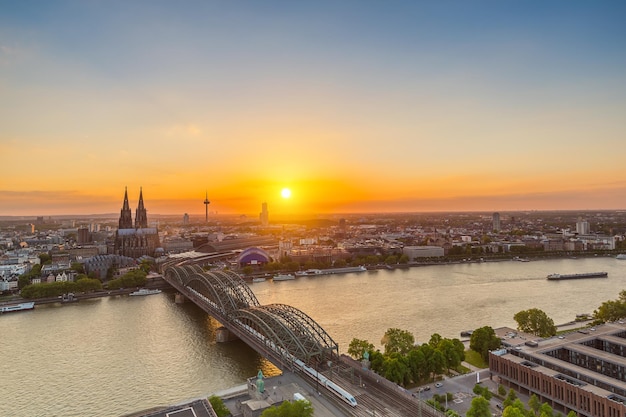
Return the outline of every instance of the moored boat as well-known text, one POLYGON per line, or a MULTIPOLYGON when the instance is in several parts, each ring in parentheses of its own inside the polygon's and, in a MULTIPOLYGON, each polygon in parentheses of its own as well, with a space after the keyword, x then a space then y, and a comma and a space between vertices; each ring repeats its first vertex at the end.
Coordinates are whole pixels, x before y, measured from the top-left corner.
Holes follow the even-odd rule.
POLYGON ((295 279, 295 276, 291 274, 277 274, 273 276, 273 281, 278 281, 291 280, 295 279))
POLYGON ((21 303, 17 304, 7 305, 0 306, 0 313, 21 311, 34 309, 35 302, 27 302, 25 303, 21 303))
POLYGON ((253 283, 257 283, 266 281, 266 278, 264 277, 255 277, 257 278, 253 278, 252 281, 253 283))
POLYGON ((142 288, 129 294, 131 296, 142 296, 156 294, 161 293, 162 291, 158 289, 150 289, 142 288))
POLYGON ((346 267, 323 269, 324 270, 316 269, 308 269, 304 271, 299 271, 294 274, 298 277, 313 276, 333 274, 349 273, 358 272, 364 272, 368 269, 364 266, 358 266, 356 267, 346 267))
POLYGON ((560 280, 571 279, 594 278, 608 277, 608 272, 593 272, 591 273, 567 274, 557 274, 559 273, 549 274, 547 277, 548 280, 560 280))
POLYGON ((310 276, 321 275, 323 274, 322 270, 318 269, 308 269, 304 271, 299 271, 295 273, 295 276, 301 277, 306 276, 310 276))

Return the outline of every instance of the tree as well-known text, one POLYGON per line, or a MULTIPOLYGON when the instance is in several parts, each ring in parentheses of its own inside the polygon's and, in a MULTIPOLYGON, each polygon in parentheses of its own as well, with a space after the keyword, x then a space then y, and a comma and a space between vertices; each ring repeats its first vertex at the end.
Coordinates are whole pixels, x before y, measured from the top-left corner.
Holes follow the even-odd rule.
POLYGON ((285 401, 279 406, 272 406, 266 409, 261 415, 261 417, 312 417, 314 410, 310 402, 301 400, 292 402, 285 401))
POLYGON ((77 262, 73 262, 71 265, 70 269, 80 274, 84 274, 85 272, 83 263, 77 262))
POLYGON ((410 376, 410 369, 406 360, 403 356, 397 353, 395 353, 388 356, 385 360, 384 367, 385 371, 383 376, 390 381, 394 382, 399 385, 404 385, 408 380, 410 376))
POLYGON ((374 345, 365 340, 362 340, 354 338, 349 344, 348 353, 351 357, 357 360, 362 359, 365 352, 371 353, 374 349, 374 345))
POLYGON ((514 319, 518 324, 518 330, 536 335, 542 337, 548 337, 556 335, 556 327, 553 320, 544 312, 541 310, 533 307, 532 309, 520 311, 514 315, 514 319))
POLYGON ((514 390, 512 389, 510 389, 503 403, 503 407, 505 408, 514 404, 515 401, 518 400, 517 396, 514 390))
POLYGON ((433 333, 435 334, 432 334, 430 339, 429 342, 428 342, 431 347, 436 348, 437 348, 440 343, 443 339, 442 336, 437 333, 433 333))
POLYGON ((488 361, 488 354, 490 350, 494 350, 500 347, 501 343, 500 339, 495 335, 495 331, 489 326, 485 326, 474 331, 471 336, 470 341, 470 349, 480 353, 484 361, 488 361))
POLYGON ((539 416, 542 417, 553 417, 554 413, 552 408, 548 403, 544 403, 540 406, 539 411, 539 416))
POLYGON ((411 373, 411 377, 414 382, 417 382, 429 375, 425 370, 425 358, 423 352, 418 348, 412 350, 407 354, 408 365, 411 373))
POLYGON ((491 417, 491 412, 489 408, 489 401, 482 396, 478 396, 473 399, 470 407, 466 414, 467 417, 491 417))
POLYGON ((618 300, 611 300, 604 302, 594 311, 593 315, 595 319, 600 320, 604 322, 612 321, 616 321, 625 317, 626 317, 626 293, 622 291, 618 300))
POLYGON ((503 412, 502 417, 526 417, 526 412, 515 407, 511 406, 505 408, 503 412))
POLYGON ((487 387, 483 386, 479 384, 475 384, 474 388, 473 389, 474 394, 479 395, 480 395, 489 401, 492 397, 492 394, 487 387))
POLYGON ((528 404, 528 405, 532 411, 536 414, 537 414, 541 405, 541 404, 538 398, 535 394, 532 394, 529 399, 528 404))
POLYGON ((380 343, 385 347, 385 356, 395 352, 405 355, 414 347, 415 341, 413 334, 407 331, 396 328, 390 328, 385 333, 380 343))
POLYGON ((208 400, 218 417, 226 417, 232 414, 230 411, 226 406, 221 398, 217 396, 214 395, 210 397, 209 396, 208 400))

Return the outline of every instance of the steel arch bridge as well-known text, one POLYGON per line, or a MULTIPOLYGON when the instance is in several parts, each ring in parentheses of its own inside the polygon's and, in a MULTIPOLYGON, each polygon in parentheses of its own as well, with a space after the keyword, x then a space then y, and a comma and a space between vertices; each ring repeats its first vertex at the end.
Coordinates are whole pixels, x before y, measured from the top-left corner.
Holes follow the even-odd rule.
POLYGON ((245 281, 237 273, 222 270, 204 271, 198 264, 168 267, 163 274, 166 281, 180 292, 218 320, 225 327, 269 359, 293 369, 294 360, 299 359, 305 363, 320 362, 326 359, 338 356, 338 346, 322 327, 306 314, 295 307, 283 304, 261 305, 245 281))

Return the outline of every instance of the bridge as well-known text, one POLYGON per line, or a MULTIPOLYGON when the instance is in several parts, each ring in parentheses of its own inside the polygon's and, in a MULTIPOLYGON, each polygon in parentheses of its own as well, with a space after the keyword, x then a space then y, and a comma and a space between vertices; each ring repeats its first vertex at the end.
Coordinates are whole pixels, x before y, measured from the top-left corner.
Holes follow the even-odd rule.
POLYGON ((199 265, 181 265, 168 267, 163 274, 164 279, 179 292, 221 323, 232 334, 236 336, 278 366, 293 370, 295 360, 314 365, 330 360, 336 360, 339 356, 337 343, 310 317, 298 309, 284 304, 261 305, 245 281, 237 274, 231 271, 223 270, 204 271, 199 265))
MULTIPOLYGON (((162 275, 166 282, 217 320, 232 333, 277 366, 296 372, 300 370, 295 361, 300 361, 315 369, 326 367, 327 363, 333 363, 333 369, 327 369, 333 382, 346 386, 359 404, 353 408, 341 401, 345 415, 362 417, 374 415, 411 415, 427 417, 446 417, 442 413, 415 398, 407 391, 367 370, 358 362, 339 354, 337 343, 310 317, 298 309, 284 304, 261 305, 245 281, 236 273, 226 270, 215 270, 205 271, 198 264, 183 264, 179 259, 178 264, 167 264, 162 275), (389 414, 390 410, 396 410, 397 414, 389 414)), ((302 376, 311 377, 304 372, 302 376)))

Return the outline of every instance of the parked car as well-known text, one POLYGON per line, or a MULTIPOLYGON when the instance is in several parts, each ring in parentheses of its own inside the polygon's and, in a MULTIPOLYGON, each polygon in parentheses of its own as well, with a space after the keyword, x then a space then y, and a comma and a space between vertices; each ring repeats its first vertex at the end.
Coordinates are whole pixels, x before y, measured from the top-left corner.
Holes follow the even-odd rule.
POLYGON ((435 383, 435 387, 438 388, 442 387, 444 385, 440 382, 436 382, 438 383, 435 383))

